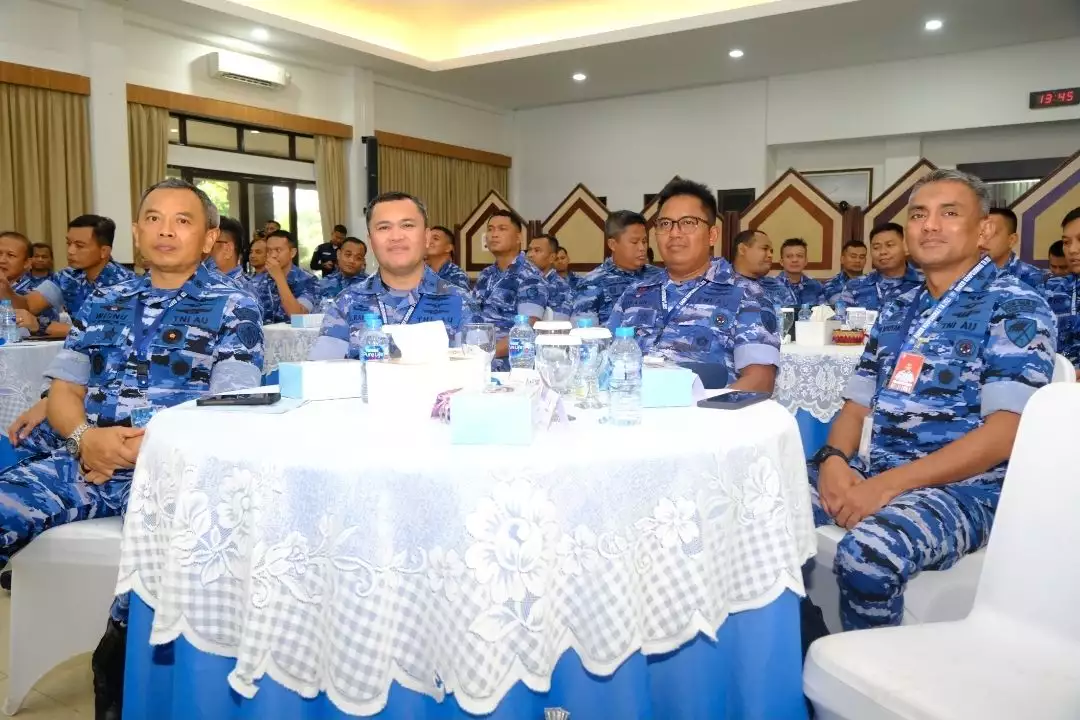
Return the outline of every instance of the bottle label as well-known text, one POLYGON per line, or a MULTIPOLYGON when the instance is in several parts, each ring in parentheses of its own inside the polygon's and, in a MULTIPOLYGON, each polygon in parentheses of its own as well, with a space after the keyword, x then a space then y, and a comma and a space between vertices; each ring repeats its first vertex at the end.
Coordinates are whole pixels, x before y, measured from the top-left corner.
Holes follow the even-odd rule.
POLYGON ((524 356, 526 349, 526 343, 520 338, 509 338, 509 355, 511 359, 520 358, 524 356))
POLYGON ((384 361, 385 355, 382 347, 378 345, 365 345, 363 352, 363 359, 366 361, 384 361))

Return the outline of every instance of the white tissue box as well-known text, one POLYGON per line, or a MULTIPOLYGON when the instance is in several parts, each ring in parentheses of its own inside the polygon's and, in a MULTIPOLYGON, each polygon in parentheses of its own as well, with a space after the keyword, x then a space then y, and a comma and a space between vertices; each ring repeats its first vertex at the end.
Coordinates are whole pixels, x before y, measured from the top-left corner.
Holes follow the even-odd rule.
POLYGON ((324 316, 322 313, 312 313, 314 314, 292 315, 290 318, 290 323, 293 328, 321 328, 324 316))
POLYGON ((827 321, 795 321, 795 340, 798 345, 821 346, 832 344, 832 335, 834 330, 839 329, 842 324, 838 321, 831 320, 827 321))
POLYGON ((469 392, 455 393, 450 400, 451 443, 473 445, 529 445, 533 442, 537 407, 536 400, 523 390, 507 386, 503 392, 469 392))
POLYGON ((362 397, 363 377, 363 363, 355 360, 332 360, 295 362, 284 362, 279 364, 279 384, 281 397, 308 400, 322 400, 352 398, 362 397))
POLYGON ((367 363, 368 402, 369 406, 408 410, 429 416, 439 393, 454 389, 472 390, 481 388, 489 376, 483 369, 484 359, 472 357, 451 357, 447 356, 445 360, 414 364, 393 360, 367 363))

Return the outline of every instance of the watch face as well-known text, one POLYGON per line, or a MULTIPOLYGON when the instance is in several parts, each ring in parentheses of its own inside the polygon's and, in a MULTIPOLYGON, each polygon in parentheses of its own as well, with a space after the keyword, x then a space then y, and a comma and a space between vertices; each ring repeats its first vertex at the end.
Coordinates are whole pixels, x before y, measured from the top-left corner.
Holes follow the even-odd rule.
POLYGON ((68 438, 65 442, 66 448, 70 455, 76 456, 79 448, 78 443, 74 438, 68 438))

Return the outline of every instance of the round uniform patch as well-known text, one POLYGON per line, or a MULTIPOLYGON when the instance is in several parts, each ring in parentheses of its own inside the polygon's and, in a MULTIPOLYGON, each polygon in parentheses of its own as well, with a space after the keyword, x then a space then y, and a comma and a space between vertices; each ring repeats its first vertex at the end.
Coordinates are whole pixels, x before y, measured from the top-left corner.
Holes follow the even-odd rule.
POLYGON ((179 377, 183 377, 190 371, 191 367, 188 363, 182 360, 177 360, 172 363, 170 368, 175 376, 179 377))
POLYGON ((775 313, 765 311, 761 313, 762 323, 767 332, 772 333, 776 333, 778 329, 778 321, 775 313))
POLYGON ((970 357, 974 354, 975 348, 974 342, 969 339, 961 339, 956 343, 955 348, 956 353, 961 357, 970 357))
POLYGON ((954 379, 954 375, 952 371, 946 368, 942 370, 939 374, 939 381, 943 384, 951 384, 954 379))
POLYGON ((105 357, 100 353, 95 353, 91 360, 91 367, 95 375, 96 374, 101 374, 105 368, 105 357))
POLYGON ((714 319, 715 324, 717 328, 722 328, 726 326, 728 320, 726 316, 722 313, 717 313, 714 319))
POLYGON ((243 322, 236 328, 237 335, 241 342, 247 349, 251 349, 259 344, 261 335, 259 326, 252 322, 243 322))
POLYGON ((174 344, 180 340, 181 334, 179 330, 175 329, 168 329, 163 335, 163 340, 167 343, 174 344))

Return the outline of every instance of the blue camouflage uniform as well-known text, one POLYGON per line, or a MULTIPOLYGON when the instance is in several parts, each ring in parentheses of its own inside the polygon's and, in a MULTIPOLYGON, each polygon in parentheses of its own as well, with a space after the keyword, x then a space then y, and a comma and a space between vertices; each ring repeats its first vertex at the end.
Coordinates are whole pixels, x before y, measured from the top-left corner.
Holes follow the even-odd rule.
POLYGON ((73 319, 79 312, 83 303, 96 288, 107 288, 128 280, 135 276, 133 272, 113 261, 109 261, 93 281, 87 279, 85 271, 67 267, 56 273, 51 280, 47 280, 38 285, 35 291, 41 294, 57 312, 62 306, 73 319))
POLYGON ((552 320, 569 320, 573 307, 573 295, 569 283, 559 275, 554 268, 550 268, 543 276, 548 285, 548 307, 552 310, 552 320))
POLYGON ((822 291, 824 302, 831 306, 835 306, 837 302, 840 298, 847 284, 861 276, 849 276, 846 272, 842 271, 835 276, 827 281, 823 286, 822 291))
POLYGON ((786 273, 782 272, 776 279, 787 288, 795 298, 797 305, 801 306, 805 305, 816 306, 820 305, 824 302, 823 286, 821 282, 816 279, 803 275, 798 283, 791 282, 786 273))
POLYGON ((661 269, 651 265, 646 265, 635 271, 629 271, 621 268, 609 257, 599 266, 581 279, 580 289, 575 291, 572 316, 596 315, 599 326, 607 324, 612 310, 615 304, 629 288, 641 282, 655 280, 664 274, 661 269))
POLYGON ((573 272, 568 271, 567 276, 564 278, 570 286, 571 290, 575 295, 579 292, 584 280, 583 276, 577 274, 573 272))
POLYGON ((447 260, 436 272, 439 277, 467 290, 470 290, 470 282, 468 276, 461 268, 451 261, 447 260))
POLYGON ((794 307, 798 306, 797 298, 788 286, 783 283, 776 277, 764 276, 755 280, 775 308, 788 307, 794 307))
MULTIPOLYGON (((136 277, 112 287, 96 289, 84 302, 61 351, 45 373, 46 377, 84 386, 86 421, 99 427, 130 425, 133 409, 150 406, 154 411, 170 407, 205 394, 258 386, 261 381, 263 338, 259 308, 252 297, 219 280, 220 276, 202 265, 179 291, 152 289, 149 276, 136 277), (135 322, 142 326, 141 342, 136 343, 135 322)), ((48 527, 72 521, 123 514, 126 506, 133 471, 118 470, 110 481, 98 486, 84 480, 77 460, 62 447, 46 455, 27 460, 0 474, 0 560, 4 560, 48 527)), ((114 618, 123 622, 124 603, 114 604, 114 618)))
POLYGON ((1077 303, 1080 278, 1076 273, 1063 276, 1049 278, 1043 287, 1044 295, 1057 320, 1057 351, 1071 362, 1080 371, 1080 308, 1077 303))
POLYGON ((780 365, 778 325, 775 309, 758 287, 737 282, 730 264, 714 261, 703 275, 680 284, 672 281, 665 270, 659 276, 628 289, 616 304, 608 321, 611 330, 621 326, 634 327, 636 338, 644 354, 659 355, 672 362, 720 364, 725 366, 729 382, 733 382, 747 365, 780 365))
POLYGON ((1015 277, 1023 283, 1036 290, 1041 291, 1049 276, 1048 272, 1027 263, 1021 260, 1013 252, 1005 265, 1001 268, 1001 272, 1007 273, 1015 277))
MULTIPOLYGON (((525 253, 520 253, 504 272, 494 263, 481 271, 472 293, 479 308, 481 322, 495 324, 497 340, 506 338, 514 324, 514 317, 519 314, 542 319, 545 309, 549 304, 549 287, 536 267, 526 259, 525 253)), ((496 358, 493 363, 493 371, 509 371, 508 358, 496 358)))
MULTIPOLYGON (((269 273, 265 271, 250 278, 249 283, 250 290, 259 302, 264 324, 288 322, 290 317, 284 310, 276 283, 269 273)), ((309 313, 315 308, 318 291, 318 279, 313 275, 302 270, 293 264, 286 275, 286 283, 296 299, 309 313)))
POLYGON ((380 317, 384 324, 414 324, 424 322, 441 321, 445 324, 451 345, 459 345, 464 324, 478 322, 478 307, 469 292, 439 277, 427 266, 418 287, 411 291, 400 291, 386 287, 378 273, 345 289, 325 312, 319 336, 309 355, 309 360, 320 360, 348 358, 358 359, 357 349, 350 346, 350 331, 363 326, 365 314, 373 313, 380 317))
POLYGON ((343 273, 339 270, 335 270, 324 277, 319 281, 318 294, 318 299, 321 301, 329 299, 332 300, 338 296, 343 290, 362 282, 369 277, 366 273, 360 272, 350 277, 345 277, 343 273))
POLYGON ((848 283, 840 298, 847 307, 856 307, 880 311, 896 297, 917 287, 921 287, 924 281, 922 273, 909 263, 904 274, 898 278, 887 277, 876 271, 855 279, 848 283))
POLYGON ((241 265, 236 266, 228 272, 222 272, 211 256, 204 260, 204 264, 216 279, 221 279, 246 292, 251 292, 248 282, 248 276, 245 274, 241 265))
MULTIPOLYGON (((30 273, 24 273, 12 286, 13 291, 22 295, 26 295, 33 291, 46 282, 55 283, 55 275, 51 273, 41 277, 36 277, 30 273)), ((50 323, 59 322, 59 311, 51 305, 37 316, 39 327, 38 335, 45 335, 50 323)))
MULTIPOLYGON (((871 332, 864 352, 843 397, 870 409, 873 428, 867 458, 854 457, 850 466, 868 478, 929 455, 983 425, 985 417, 1000 410, 1020 414, 1033 392, 1051 381, 1054 352, 1054 319, 1045 301, 1034 291, 987 262, 926 332, 920 351, 925 360, 909 394, 888 387, 896 361, 907 340, 931 312, 936 303, 922 287, 905 292, 886 305, 871 332)), ((987 471, 957 482, 905 492, 857 524, 839 543, 834 568, 839 583, 841 620, 846 630, 900 624, 903 613, 903 592, 908 579, 923 569, 948 569, 964 555, 982 547, 988 539, 1006 469, 1006 462, 987 471)), ((817 525, 831 524, 816 492, 817 466, 809 465, 817 525)))

